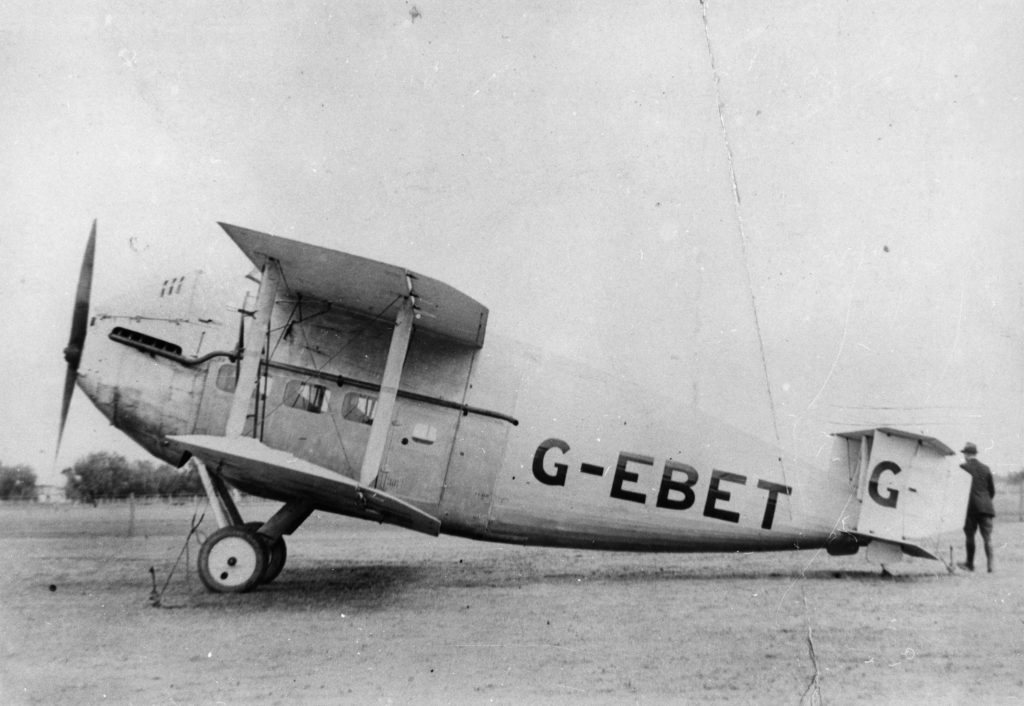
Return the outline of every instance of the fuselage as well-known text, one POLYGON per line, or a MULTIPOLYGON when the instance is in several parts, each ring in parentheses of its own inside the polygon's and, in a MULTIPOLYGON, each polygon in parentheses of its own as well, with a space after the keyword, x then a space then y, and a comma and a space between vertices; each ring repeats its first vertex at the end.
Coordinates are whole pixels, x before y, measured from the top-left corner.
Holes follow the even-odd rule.
MULTIPOLYGON (((667 397, 618 377, 490 333, 483 348, 462 345, 413 329, 381 472, 374 486, 440 518, 442 532, 487 540, 605 549, 673 551, 794 549, 825 546, 855 493, 849 476, 784 456, 775 446, 667 397)), ((275 304, 259 381, 236 380, 239 365, 228 355, 237 350, 241 313, 252 294, 219 295, 201 273, 188 273, 94 309, 77 383, 108 419, 154 455, 177 466, 182 460, 169 435, 222 435, 236 389, 253 390, 244 434, 336 473, 358 480, 384 367, 391 326, 324 302, 281 299, 275 304)), ((242 474, 225 479, 244 492, 284 501, 295 500, 284 487, 242 474)))

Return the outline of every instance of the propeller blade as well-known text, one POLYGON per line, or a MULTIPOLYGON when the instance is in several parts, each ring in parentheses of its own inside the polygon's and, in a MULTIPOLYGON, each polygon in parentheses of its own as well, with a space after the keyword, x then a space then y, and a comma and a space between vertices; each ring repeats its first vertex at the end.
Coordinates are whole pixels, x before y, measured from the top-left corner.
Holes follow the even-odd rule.
POLYGON ((68 346, 65 350, 65 357, 72 369, 77 370, 85 339, 88 320, 90 295, 94 261, 96 234, 96 221, 94 220, 83 258, 76 294, 68 346))
POLYGON ((64 359, 68 362, 63 394, 57 446, 58 453, 74 388, 85 340, 89 314, 89 308, 94 262, 96 234, 96 222, 94 219, 81 266, 75 300, 68 344, 64 351, 64 359))
POLYGON ((58 454, 60 448, 64 429, 72 395, 77 377, 77 373, 68 366, 65 379, 58 436, 56 449, 58 454))

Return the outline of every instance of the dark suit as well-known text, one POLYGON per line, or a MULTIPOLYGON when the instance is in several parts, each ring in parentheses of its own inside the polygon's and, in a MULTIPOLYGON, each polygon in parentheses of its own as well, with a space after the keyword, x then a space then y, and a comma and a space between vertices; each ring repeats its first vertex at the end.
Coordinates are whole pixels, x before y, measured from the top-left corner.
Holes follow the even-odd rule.
POLYGON ((995 494, 994 483, 990 468, 971 455, 960 467, 972 477, 971 487, 964 528, 966 539, 966 566, 973 571, 975 548, 974 534, 980 530, 990 573, 994 568, 994 560, 991 543, 992 524, 995 513, 992 499, 995 494))

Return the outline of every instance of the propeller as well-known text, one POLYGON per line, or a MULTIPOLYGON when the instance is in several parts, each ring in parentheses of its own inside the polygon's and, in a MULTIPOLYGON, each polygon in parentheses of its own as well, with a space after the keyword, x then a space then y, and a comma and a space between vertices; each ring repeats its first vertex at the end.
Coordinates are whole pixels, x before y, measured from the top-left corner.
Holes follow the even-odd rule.
POLYGON ((77 376, 77 372, 83 351, 89 314, 89 304, 93 271, 96 235, 96 221, 94 220, 83 258, 78 282, 68 345, 64 349, 64 357, 68 364, 65 379, 57 444, 59 450, 71 399, 77 376))

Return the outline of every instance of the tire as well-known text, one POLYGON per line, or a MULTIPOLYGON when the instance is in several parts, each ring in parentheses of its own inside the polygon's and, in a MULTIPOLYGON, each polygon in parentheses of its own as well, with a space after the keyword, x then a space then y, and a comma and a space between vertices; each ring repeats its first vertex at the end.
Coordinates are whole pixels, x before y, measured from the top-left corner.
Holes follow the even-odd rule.
POLYGON ((200 549, 198 560, 198 568, 201 580, 210 591, 218 593, 239 593, 249 591, 258 585, 267 566, 268 552, 265 545, 255 534, 242 527, 229 526, 219 529, 209 536, 200 549))
POLYGON ((260 585, 270 583, 276 579, 284 567, 287 557, 287 549, 284 537, 279 537, 276 541, 257 532, 264 523, 259 521, 245 523, 242 528, 254 534, 263 542, 267 552, 267 560, 266 567, 259 581, 260 585))
POLYGON ((267 540, 267 547, 268 561, 263 575, 260 580, 261 583, 269 583, 276 579, 284 567, 287 557, 287 549, 284 537, 281 537, 274 541, 267 540))

